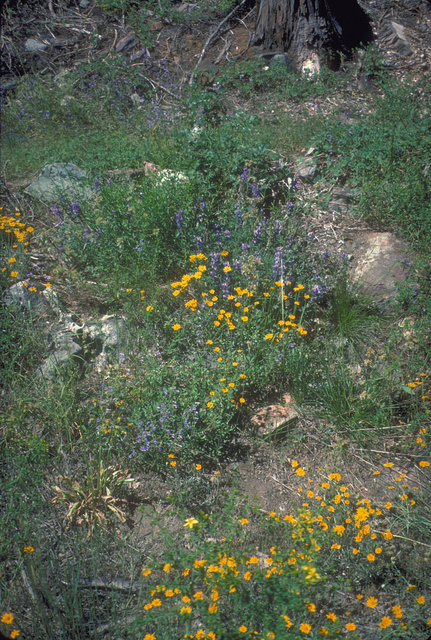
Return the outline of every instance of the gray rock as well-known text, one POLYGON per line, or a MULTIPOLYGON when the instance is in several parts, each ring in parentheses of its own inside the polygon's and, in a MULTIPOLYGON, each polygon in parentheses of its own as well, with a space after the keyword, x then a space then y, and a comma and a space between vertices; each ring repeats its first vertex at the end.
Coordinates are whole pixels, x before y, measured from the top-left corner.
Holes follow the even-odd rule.
POLYGON ((94 362, 94 366, 97 371, 101 372, 111 360, 113 356, 118 356, 120 352, 127 348, 127 336, 126 323, 124 319, 113 315, 105 315, 98 321, 87 323, 83 328, 83 339, 85 355, 86 359, 94 362))
POLYGON ((57 294, 49 290, 44 290, 36 292, 28 291, 27 287, 23 285, 21 281, 7 289, 3 297, 3 301, 6 306, 16 305, 21 312, 37 317, 51 315, 53 311, 57 314, 61 313, 57 294))
POLYGON ((58 323, 56 323, 50 327, 47 335, 46 342, 50 349, 59 349, 68 348, 72 341, 82 347, 82 333, 84 325, 80 325, 76 322, 75 322, 73 314, 67 314, 60 312, 58 323))
POLYGON ((151 55, 149 51, 146 47, 143 47, 136 52, 132 54, 131 53, 130 60, 131 63, 135 62, 145 56, 149 57, 150 59, 151 55))
POLYGON ((91 321, 86 324, 79 324, 73 314, 65 313, 61 310, 57 294, 49 289, 33 292, 22 286, 22 282, 18 282, 7 290, 3 297, 3 303, 8 307, 16 306, 16 310, 40 321, 40 327, 47 349, 51 352, 37 371, 37 375, 50 379, 60 370, 68 365, 71 358, 76 362, 82 364, 86 361, 93 365, 98 372, 102 371, 113 358, 118 358, 119 354, 127 349, 128 335, 125 319, 108 314, 97 321, 91 321))
POLYGON ((80 325, 74 318, 73 314, 66 314, 60 313, 58 323, 50 327, 46 342, 51 352, 43 364, 39 367, 38 375, 50 379, 60 370, 69 364, 71 357, 76 364, 87 362, 94 367, 96 371, 101 372, 113 359, 117 359, 122 351, 127 348, 127 338, 126 323, 124 319, 111 315, 104 316, 99 320, 80 325))
POLYGON ((310 158, 299 158, 295 165, 295 176, 306 182, 312 182, 317 172, 318 167, 316 163, 310 158))
POLYGON ((24 44, 25 49, 29 52, 34 53, 45 51, 48 47, 48 44, 44 43, 41 42, 32 38, 28 38, 24 44))
POLYGON ((142 104, 141 103, 145 101, 138 93, 133 93, 130 97, 132 102, 134 106, 138 106, 142 104))
POLYGON ((294 71, 294 66, 292 62, 287 55, 283 54, 275 54, 272 59, 270 65, 271 67, 280 65, 281 63, 286 69, 286 73, 290 73, 294 71))
POLYGON ((124 53, 128 52, 131 49, 138 43, 138 40, 135 34, 129 34, 129 35, 125 37, 118 41, 115 48, 117 53, 123 52, 124 53))
POLYGON ((80 0, 79 4, 80 8, 85 9, 90 5, 90 1, 88 0, 80 0))
POLYGON ((68 339, 64 339, 60 347, 51 353, 48 357, 37 370, 37 375, 47 379, 51 379, 56 375, 58 375, 59 371, 67 366, 71 358, 77 359, 82 362, 82 346, 69 337, 68 339))
POLYGON ((61 69, 53 78, 54 82, 57 84, 60 89, 64 89, 66 87, 67 81, 68 76, 70 75, 70 71, 67 69, 61 69))
POLYGON ((389 303, 394 300, 398 290, 397 285, 406 279, 406 267, 404 261, 410 254, 410 248, 408 244, 391 233, 363 232, 353 238, 345 238, 345 249, 354 256, 352 277, 359 285, 362 292, 371 297, 375 303, 389 303))
POLYGON ((381 35, 383 41, 385 45, 391 48, 400 55, 405 56, 409 56, 413 54, 413 52, 408 42, 405 32, 405 27, 402 25, 394 21, 387 21, 382 30, 381 35))
POLYGON ((46 165, 37 179, 26 188, 25 193, 33 197, 49 203, 54 202, 63 197, 70 201, 75 200, 89 200, 95 195, 85 181, 87 178, 87 173, 72 163, 55 163, 57 164, 46 165))

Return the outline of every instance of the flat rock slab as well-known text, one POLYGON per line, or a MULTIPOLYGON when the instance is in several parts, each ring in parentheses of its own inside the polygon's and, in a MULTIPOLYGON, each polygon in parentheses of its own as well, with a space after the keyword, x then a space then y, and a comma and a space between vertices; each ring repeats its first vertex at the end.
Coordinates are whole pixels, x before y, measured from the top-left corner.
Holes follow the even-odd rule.
POLYGON ((27 187, 24 193, 48 203, 56 202, 60 199, 63 198, 69 201, 90 200, 94 195, 91 189, 86 183, 88 176, 86 171, 78 167, 72 163, 57 163, 46 165, 37 179, 27 187))
POLYGON ((261 409, 252 417, 251 422, 256 432, 261 436, 277 435, 284 431, 286 428, 294 426, 298 422, 299 416, 297 409, 292 398, 289 394, 283 394, 283 404, 275 405, 270 405, 261 409))
POLYGON ((397 294, 397 284, 403 282, 406 278, 406 267, 405 260, 411 257, 411 250, 408 243, 398 238, 393 233, 383 233, 368 231, 361 231, 356 237, 345 238, 346 251, 354 256, 353 279, 360 284, 361 290, 376 302, 387 302, 397 294))

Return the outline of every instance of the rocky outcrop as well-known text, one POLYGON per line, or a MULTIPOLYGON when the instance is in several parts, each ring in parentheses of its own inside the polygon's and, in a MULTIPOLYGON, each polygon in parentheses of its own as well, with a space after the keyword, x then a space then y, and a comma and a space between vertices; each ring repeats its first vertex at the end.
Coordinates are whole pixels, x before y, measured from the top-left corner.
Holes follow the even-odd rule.
POLYGON ((57 294, 49 290, 31 291, 20 281, 8 289, 3 298, 3 303, 13 312, 22 313, 37 321, 49 354, 37 371, 37 375, 51 380, 57 373, 59 369, 65 368, 72 362, 80 367, 89 363, 96 371, 101 372, 114 358, 118 359, 119 353, 127 349, 127 324, 124 318, 113 315, 106 315, 97 320, 93 320, 81 324, 77 318, 71 313, 64 313, 61 309, 57 294))

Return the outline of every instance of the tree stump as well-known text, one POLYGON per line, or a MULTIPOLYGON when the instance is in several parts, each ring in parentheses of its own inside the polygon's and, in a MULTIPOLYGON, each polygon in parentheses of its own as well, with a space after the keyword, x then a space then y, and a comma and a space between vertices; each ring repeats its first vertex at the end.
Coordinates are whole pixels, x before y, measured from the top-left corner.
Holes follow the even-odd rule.
POLYGON ((356 0, 261 0, 253 40, 254 45, 261 45, 264 50, 286 52, 293 61, 297 68, 302 68, 303 63, 317 54, 327 59, 336 56, 338 52, 347 52, 371 41, 373 36, 369 19, 356 0))

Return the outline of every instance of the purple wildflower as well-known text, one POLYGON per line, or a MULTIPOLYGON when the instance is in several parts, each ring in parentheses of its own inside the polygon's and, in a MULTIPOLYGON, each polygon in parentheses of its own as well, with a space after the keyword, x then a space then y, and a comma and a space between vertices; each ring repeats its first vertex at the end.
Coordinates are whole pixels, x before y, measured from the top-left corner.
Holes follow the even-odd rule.
POLYGON ((258 224, 253 232, 253 245, 255 245, 259 242, 261 235, 263 226, 261 222, 258 224))
POLYGON ((176 224, 180 232, 182 229, 182 224, 184 220, 184 214, 183 216, 184 211, 183 210, 179 210, 176 214, 175 219, 176 217, 176 224))
POLYGON ((79 204, 77 201, 75 201, 69 205, 73 215, 78 216, 80 213, 81 212, 79 204))
POLYGON ((283 247, 279 246, 276 250, 274 258, 274 263, 272 271, 274 279, 278 277, 283 278, 282 258, 283 256, 283 247))
POLYGON ((240 179, 243 184, 247 183, 249 178, 250 172, 250 170, 246 167, 245 166, 241 175, 240 174, 240 179))
POLYGON ((252 190, 251 197, 254 198, 260 198, 261 196, 260 190, 260 186, 258 183, 254 182, 252 185, 252 190))
POLYGON ((210 254, 210 274, 212 277, 216 277, 220 259, 220 254, 216 252, 210 254))

